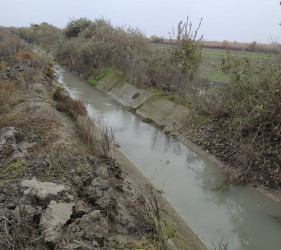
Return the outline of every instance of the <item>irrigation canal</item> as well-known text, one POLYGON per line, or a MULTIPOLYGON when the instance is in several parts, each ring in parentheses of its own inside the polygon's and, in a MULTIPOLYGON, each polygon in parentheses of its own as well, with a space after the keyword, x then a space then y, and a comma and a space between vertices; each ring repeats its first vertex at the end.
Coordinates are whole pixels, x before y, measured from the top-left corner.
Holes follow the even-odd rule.
POLYGON ((157 188, 162 189, 166 198, 192 229, 207 246, 212 250, 212 242, 216 244, 222 239, 228 246, 229 250, 243 249, 248 250, 280 250, 281 244, 281 222, 275 218, 281 218, 281 204, 270 199, 253 188, 233 186, 223 191, 217 191, 213 189, 221 184, 224 178, 220 170, 211 162, 197 155, 188 148, 172 138, 167 136, 157 129, 150 125, 142 122, 140 118, 125 109, 110 97, 76 75, 61 68, 57 70, 60 82, 67 89, 72 97, 81 99, 87 103, 87 109, 91 117, 102 115, 107 125, 113 129, 116 139, 122 150, 127 156, 157 188))

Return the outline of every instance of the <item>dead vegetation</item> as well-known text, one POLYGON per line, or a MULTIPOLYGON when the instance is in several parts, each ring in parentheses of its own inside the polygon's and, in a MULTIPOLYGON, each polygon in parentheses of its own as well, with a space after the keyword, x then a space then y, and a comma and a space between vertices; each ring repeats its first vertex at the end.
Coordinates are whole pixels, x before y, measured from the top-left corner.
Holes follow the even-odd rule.
POLYGON ((54 100, 58 102, 56 105, 57 110, 69 114, 77 123, 77 129, 79 134, 83 140, 86 145, 92 150, 92 153, 108 158, 111 154, 111 150, 115 143, 113 131, 105 124, 102 117, 97 117, 93 120, 89 117, 86 109, 83 103, 79 100, 74 100, 67 94, 63 88, 57 88, 53 95, 54 100))
POLYGON ((68 94, 66 94, 64 89, 59 87, 59 88, 56 89, 53 95, 53 99, 59 102, 57 103, 56 107, 57 109, 62 112, 65 112, 70 115, 73 119, 77 119, 79 115, 80 116, 85 116, 87 113, 86 109, 82 102, 81 101, 72 99, 68 94))
POLYGON ((105 158, 109 158, 111 155, 111 151, 113 150, 115 143, 115 138, 112 129, 107 126, 104 122, 102 117, 96 117, 94 121, 90 118, 88 116, 78 117, 78 132, 81 137, 86 145, 91 149, 93 153, 105 158))
POLYGON ((161 193, 157 190, 151 185, 147 184, 143 189, 140 189, 137 200, 136 208, 136 212, 141 214, 147 222, 152 228, 155 235, 157 239, 158 245, 158 249, 164 249, 167 244, 168 240, 175 237, 176 231, 169 225, 164 216, 165 212, 161 197, 161 193))
POLYGON ((0 113, 6 112, 4 111, 9 108, 14 104, 15 104, 16 100, 15 82, 13 81, 9 81, 9 80, 2 83, 0 81, 0 113))
POLYGON ((36 241, 40 241, 43 237, 40 237, 40 230, 36 226, 34 222, 34 218, 39 215, 35 213, 31 215, 27 213, 24 207, 18 207, 16 214, 13 218, 8 218, 4 216, 0 216, 0 224, 3 225, 3 229, 4 233, 0 235, 1 239, 0 247, 8 249, 25 249, 26 246, 29 246, 36 241))

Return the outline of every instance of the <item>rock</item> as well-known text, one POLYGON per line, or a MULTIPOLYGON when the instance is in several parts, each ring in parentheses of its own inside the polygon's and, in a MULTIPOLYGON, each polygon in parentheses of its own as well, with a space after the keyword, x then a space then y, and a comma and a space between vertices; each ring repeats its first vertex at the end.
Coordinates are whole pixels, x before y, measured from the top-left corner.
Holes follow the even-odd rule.
POLYGON ((105 190, 109 188, 109 184, 108 181, 99 177, 96 178, 92 181, 91 186, 97 188, 101 190, 105 190))
POLYGON ((62 202, 58 203, 56 201, 52 200, 47 208, 43 214, 41 219, 40 222, 40 226, 43 228, 42 233, 44 237, 45 242, 56 244, 59 240, 61 236, 62 232, 62 226, 66 224, 66 223, 70 218, 73 212, 72 209, 74 207, 74 203, 66 203, 62 202))
POLYGON ((122 175, 122 172, 120 168, 116 163, 114 166, 113 164, 110 168, 110 170, 115 178, 122 180, 124 179, 122 175))
POLYGON ((103 194, 101 198, 96 201, 96 203, 101 209, 105 209, 111 207, 114 203, 113 199, 110 194, 111 192, 112 194, 113 190, 112 188, 109 188, 109 190, 103 192, 103 194))
POLYGON ((15 129, 17 128, 11 127, 5 127, 0 130, 0 144, 2 144, 8 142, 15 143, 16 141, 16 137, 18 133, 19 132, 15 129))
POLYGON ((66 195, 64 199, 64 201, 69 202, 74 201, 75 198, 74 195, 73 195, 66 193, 66 195))
POLYGON ((36 180, 36 178, 34 178, 30 180, 23 180, 21 183, 22 188, 23 187, 25 187, 29 188, 25 190, 23 194, 33 196, 40 200, 45 200, 49 198, 51 198, 58 195, 61 192, 68 189, 65 186, 56 184, 51 182, 41 182, 36 180))
POLYGON ((120 224, 124 226, 127 226, 129 224, 130 220, 131 220, 129 216, 125 215, 121 215, 123 216, 120 216, 120 224))
POLYGON ((97 177, 91 182, 90 186, 86 188, 85 193, 89 198, 92 202, 94 202, 103 196, 103 192, 108 189, 109 189, 110 186, 108 181, 103 179, 99 177, 97 177))
POLYGON ((132 96, 133 99, 137 98, 140 94, 141 93, 137 92, 132 96))
POLYGON ((20 141, 22 137, 22 136, 18 130, 16 128, 12 127, 5 127, 0 130, 0 153, 4 151, 4 149, 10 149, 7 151, 9 151, 8 155, 12 157, 11 158, 10 160, 19 159, 26 159, 29 155, 28 151, 25 148, 18 144, 18 141, 20 141))
POLYGON ((6 207, 9 209, 15 209, 17 205, 15 202, 11 201, 12 202, 7 203, 6 207))
POLYGON ((118 234, 120 234, 124 235, 128 234, 128 230, 126 229, 127 228, 119 224, 116 225, 116 230, 118 234))
POLYGON ((116 202, 114 197, 112 196, 114 192, 112 187, 110 187, 109 182, 99 177, 97 177, 91 182, 90 186, 85 188, 84 193, 88 198, 90 202, 94 205, 98 205, 101 210, 104 210, 110 207, 114 207, 115 202, 116 202))
POLYGON ((100 210, 95 210, 90 213, 83 216, 79 224, 79 228, 84 231, 84 237, 91 240, 94 239, 98 241, 98 242, 102 242, 107 235, 108 235, 108 222, 107 218, 102 217, 104 216, 100 213, 100 210))
POLYGON ((90 208, 85 202, 80 200, 80 202, 79 200, 74 208, 74 213, 78 215, 77 216, 89 213, 91 209, 90 208))

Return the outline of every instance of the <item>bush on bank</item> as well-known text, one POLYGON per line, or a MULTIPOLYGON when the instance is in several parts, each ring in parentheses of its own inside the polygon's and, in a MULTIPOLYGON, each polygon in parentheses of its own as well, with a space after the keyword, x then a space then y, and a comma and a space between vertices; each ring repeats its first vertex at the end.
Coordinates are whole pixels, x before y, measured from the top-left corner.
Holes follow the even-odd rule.
POLYGON ((151 45, 148 40, 140 30, 130 27, 114 27, 108 20, 102 19, 97 19, 93 21, 83 18, 80 19, 70 21, 64 30, 58 42, 55 54, 59 61, 65 64, 73 70, 89 74, 95 74, 95 69, 102 67, 111 67, 125 73, 129 79, 138 84, 148 86, 152 86, 163 90, 167 90, 175 93, 184 94, 189 84, 196 78, 201 60, 201 43, 202 37, 197 39, 198 28, 193 35, 190 24, 187 19, 187 23, 180 23, 178 27, 177 46, 172 46, 164 48, 151 45))
POLYGON ((259 64, 254 64, 246 58, 236 58, 228 54, 226 58, 223 58, 221 67, 230 77, 228 83, 212 89, 196 99, 196 103, 199 110, 210 119, 216 135, 220 135, 213 141, 213 150, 219 150, 224 160, 234 166, 244 170, 241 173, 243 183, 252 180, 262 183, 271 188, 280 188, 281 167, 281 62, 281 56, 276 56, 259 64), (218 137, 226 141, 217 147, 218 137))

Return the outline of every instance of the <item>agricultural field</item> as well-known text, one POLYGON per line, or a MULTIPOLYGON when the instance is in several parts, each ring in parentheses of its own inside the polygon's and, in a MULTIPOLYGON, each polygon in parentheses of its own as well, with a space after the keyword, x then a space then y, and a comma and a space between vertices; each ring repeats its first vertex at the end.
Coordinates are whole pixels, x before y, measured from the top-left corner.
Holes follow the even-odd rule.
MULTIPOLYGON (((219 69, 222 61, 222 58, 227 56, 227 51, 223 49, 206 48, 202 48, 202 58, 203 60, 200 69, 200 78, 206 79, 212 81, 220 82, 224 82, 228 80, 228 76, 223 72, 219 69)), ((244 58, 248 59, 252 62, 260 63, 264 61, 265 60, 270 60, 271 56, 271 54, 269 53, 255 52, 244 51, 230 50, 231 55, 235 58, 243 60, 244 58)))
MULTIPOLYGON (((233 58, 238 59, 242 61, 245 59, 258 64, 262 63, 266 60, 270 60, 273 54, 268 52, 261 52, 247 51, 242 49, 242 46, 240 50, 236 49, 228 49, 228 50, 221 48, 210 48, 202 47, 202 61, 199 72, 199 77, 213 82, 228 82, 228 75, 223 72, 220 68, 223 58, 226 58, 227 54, 227 50, 233 58)), ((167 48, 172 45, 167 43, 163 44, 152 43, 152 45, 163 49, 167 48)))

